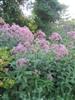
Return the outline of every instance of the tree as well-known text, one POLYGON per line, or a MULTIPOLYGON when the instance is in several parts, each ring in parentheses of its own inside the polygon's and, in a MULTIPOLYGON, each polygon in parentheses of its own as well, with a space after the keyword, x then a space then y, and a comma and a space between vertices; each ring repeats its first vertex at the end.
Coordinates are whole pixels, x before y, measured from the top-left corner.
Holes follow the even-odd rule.
POLYGON ((20 10, 20 5, 22 5, 24 1, 26 2, 28 0, 2 0, 0 2, 0 17, 3 17, 6 22, 11 23, 15 22, 15 23, 24 25, 26 22, 25 23, 25 18, 21 9, 20 10))
POLYGON ((65 7, 65 6, 60 4, 58 1, 59 0, 35 0, 34 6, 33 13, 35 17, 34 18, 36 21, 38 25, 38 29, 42 28, 41 29, 45 32, 48 33, 50 32, 50 27, 51 23, 53 23, 57 20, 59 20, 61 13, 61 12, 65 7))

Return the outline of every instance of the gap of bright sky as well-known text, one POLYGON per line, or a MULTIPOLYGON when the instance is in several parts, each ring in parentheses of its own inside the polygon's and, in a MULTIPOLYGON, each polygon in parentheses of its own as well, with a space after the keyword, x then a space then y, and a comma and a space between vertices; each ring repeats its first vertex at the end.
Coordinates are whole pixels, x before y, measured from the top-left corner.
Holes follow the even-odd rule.
MULTIPOLYGON (((59 2, 68 6, 67 12, 68 11, 67 13, 72 17, 70 18, 75 18, 75 0, 58 0, 59 2)), ((23 10, 25 15, 29 16, 30 14, 31 16, 31 11, 29 10, 27 11, 26 9, 25 11, 25 7, 23 10)), ((31 0, 34 2, 36 0, 31 0)))
POLYGON ((70 18, 75 18, 75 0, 59 0, 59 2, 68 6, 68 10, 67 8, 69 15, 72 17, 70 18))

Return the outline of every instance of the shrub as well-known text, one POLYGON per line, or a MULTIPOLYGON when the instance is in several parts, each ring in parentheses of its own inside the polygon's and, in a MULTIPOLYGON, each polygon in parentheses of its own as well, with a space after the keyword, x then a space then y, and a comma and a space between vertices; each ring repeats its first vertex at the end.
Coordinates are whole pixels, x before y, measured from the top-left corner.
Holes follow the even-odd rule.
MULTIPOLYGON (((11 74, 9 74, 12 68, 11 65, 12 60, 13 62, 13 57, 12 57, 8 48, 0 48, 0 89, 6 89, 10 88, 14 85, 15 81, 10 75, 11 74)), ((1 92, 1 91, 0 90, 0 92, 1 92)))
POLYGON ((25 58, 20 59, 19 61, 22 60, 23 62, 22 64, 22 61, 20 66, 20 64, 16 65, 15 69, 12 74, 12 75, 15 79, 16 82, 13 88, 8 89, 8 91, 6 92, 9 98, 9 100, 12 100, 16 98, 16 100, 23 99, 33 100, 37 99, 35 100, 48 100, 53 99, 53 100, 57 99, 61 100, 63 99, 74 100, 75 98, 74 94, 75 90, 74 92, 75 77, 74 79, 75 73, 74 75, 75 67, 73 51, 69 56, 65 56, 65 57, 58 60, 54 57, 52 53, 44 53, 43 51, 39 51, 36 53, 29 53, 21 55, 18 56, 18 55, 15 56, 16 62, 17 60, 17 59, 24 56, 25 58))
POLYGON ((0 41, 0 46, 6 46, 11 47, 16 46, 19 42, 23 43, 28 42, 31 44, 33 42, 34 38, 33 34, 32 33, 29 29, 30 28, 25 27, 21 27, 15 24, 14 24, 10 26, 9 24, 3 24, 5 25, 0 25, 0 39, 1 43, 0 41))
POLYGON ((41 31, 37 31, 36 34, 33 35, 31 31, 26 27, 21 27, 15 24, 11 26, 5 24, 5 26, 3 25, 0 27, 4 27, 4 31, 3 28, 0 28, 0 32, 1 32, 0 36, 4 36, 1 38, 0 38, 2 42, 1 42, 0 46, 2 46, 0 50, 0 95, 0 100, 44 100, 75 100, 75 95, 74 97, 75 89, 75 48, 74 43, 75 43, 74 39, 73 39, 67 35, 65 37, 65 33, 63 36, 57 33, 52 33, 54 34, 50 35, 50 40, 47 39, 45 33, 44 33, 41 31), (3 48, 3 46, 9 47, 9 49, 7 48, 3 48), (71 41, 73 44, 74 45, 70 45, 71 41), (10 39, 10 41, 8 41, 8 36, 10 39), (6 36, 7 36, 7 38, 3 38, 6 36), (10 44, 10 46, 6 45, 9 44, 10 44), (12 43, 12 47, 11 45, 12 43))

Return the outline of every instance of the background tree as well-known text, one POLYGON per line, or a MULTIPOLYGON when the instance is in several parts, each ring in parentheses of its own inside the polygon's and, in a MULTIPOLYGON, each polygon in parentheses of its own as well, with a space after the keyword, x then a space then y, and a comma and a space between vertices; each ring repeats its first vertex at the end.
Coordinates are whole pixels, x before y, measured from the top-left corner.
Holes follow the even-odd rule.
POLYGON ((16 23, 22 25, 26 24, 27 17, 26 19, 25 16, 23 14, 22 10, 20 9, 20 5, 21 5, 24 3, 22 2, 27 0, 2 0, 0 2, 0 17, 3 17, 6 22, 11 23, 15 22, 16 23))
POLYGON ((35 0, 34 6, 33 13, 35 17, 33 18, 36 20, 38 27, 38 29, 42 29, 44 32, 48 33, 52 30, 50 30, 51 23, 53 23, 57 20, 59 20, 62 10, 65 9, 65 6, 60 4, 58 1, 59 0, 35 0))
POLYGON ((33 0, 0 0, 0 17, 3 17, 6 22, 8 23, 12 23, 14 22, 22 26, 25 25, 29 26, 30 28, 33 32, 38 29, 42 29, 45 33, 49 33, 51 32, 51 28, 53 24, 57 19, 58 21, 61 16, 61 14, 62 10, 66 7, 62 5, 57 1, 59 0, 35 0, 33 4, 32 1, 33 0), (31 18, 29 17, 25 17, 25 16, 22 11, 21 6, 26 6, 27 10, 29 7, 29 9, 33 9, 33 12, 31 18), (35 27, 36 26, 38 27, 35 27))

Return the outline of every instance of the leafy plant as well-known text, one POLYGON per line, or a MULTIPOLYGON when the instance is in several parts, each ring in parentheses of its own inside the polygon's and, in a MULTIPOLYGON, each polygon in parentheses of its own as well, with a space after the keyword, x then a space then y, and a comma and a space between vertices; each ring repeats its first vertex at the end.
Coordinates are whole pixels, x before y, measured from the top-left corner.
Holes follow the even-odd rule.
POLYGON ((5 88, 6 89, 12 87, 14 85, 15 81, 11 76, 10 78, 10 74, 8 73, 10 73, 10 69, 13 69, 11 67, 11 63, 13 60, 13 56, 11 56, 10 51, 8 48, 0 48, 0 88, 5 88))

